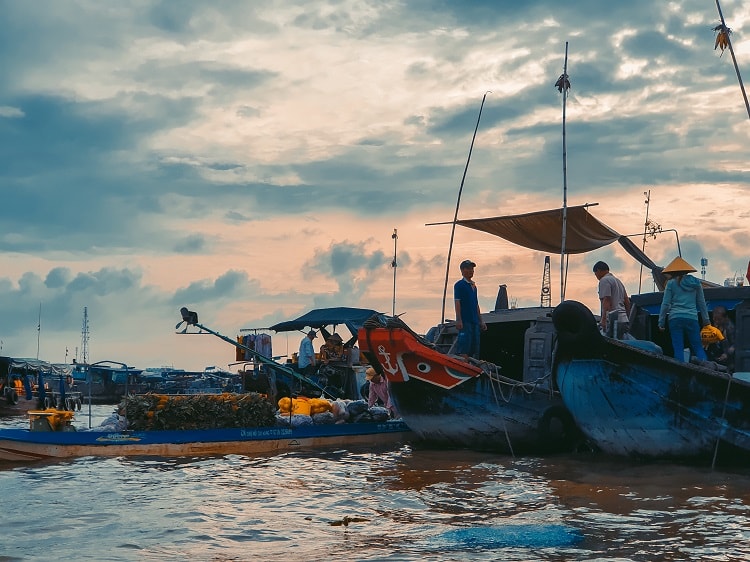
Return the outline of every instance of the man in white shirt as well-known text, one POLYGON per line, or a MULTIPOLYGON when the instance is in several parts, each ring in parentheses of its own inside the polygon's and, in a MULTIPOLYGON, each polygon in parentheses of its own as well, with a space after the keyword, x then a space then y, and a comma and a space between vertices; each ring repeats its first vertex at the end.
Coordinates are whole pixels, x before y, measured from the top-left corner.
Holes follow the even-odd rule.
POLYGON ((610 272, 608 264, 599 260, 593 267, 593 271, 598 281, 598 293, 601 303, 601 311, 600 328, 603 333, 610 337, 620 339, 629 331, 630 300, 622 282, 610 272))
POLYGON ((316 364, 315 354, 313 346, 312 340, 316 338, 317 334, 315 330, 310 330, 308 334, 301 341, 298 354, 298 369, 306 376, 310 376, 315 372, 316 364))

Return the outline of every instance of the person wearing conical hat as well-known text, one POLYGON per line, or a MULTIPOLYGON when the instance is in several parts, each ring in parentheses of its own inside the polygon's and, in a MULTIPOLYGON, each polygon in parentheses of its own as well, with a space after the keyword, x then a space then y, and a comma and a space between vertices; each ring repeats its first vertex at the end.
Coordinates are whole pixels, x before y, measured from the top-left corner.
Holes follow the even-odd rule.
POLYGON ((702 361, 707 360, 707 356, 703 347, 700 334, 701 327, 709 324, 709 318, 702 286, 700 280, 688 274, 698 271, 681 257, 677 257, 661 271, 669 277, 663 296, 659 317, 658 325, 660 330, 664 331, 668 325, 673 347, 673 354, 676 360, 684 361, 684 350, 686 341, 690 349, 691 355, 702 361))

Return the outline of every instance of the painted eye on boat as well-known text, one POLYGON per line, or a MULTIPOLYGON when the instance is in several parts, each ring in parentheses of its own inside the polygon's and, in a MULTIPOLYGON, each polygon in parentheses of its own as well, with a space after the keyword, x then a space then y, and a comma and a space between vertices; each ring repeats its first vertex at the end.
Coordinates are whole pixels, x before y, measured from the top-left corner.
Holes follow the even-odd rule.
POLYGON ((431 367, 429 364, 425 363, 417 363, 417 368, 420 373, 427 373, 431 371, 431 367))

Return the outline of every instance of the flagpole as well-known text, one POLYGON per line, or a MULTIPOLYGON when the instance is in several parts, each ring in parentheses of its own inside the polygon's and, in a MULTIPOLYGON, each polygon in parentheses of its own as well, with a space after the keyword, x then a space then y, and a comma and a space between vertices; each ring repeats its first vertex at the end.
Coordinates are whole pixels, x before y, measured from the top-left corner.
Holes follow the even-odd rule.
POLYGON ((39 359, 40 345, 41 319, 41 311, 42 305, 41 301, 39 307, 38 324, 37 329, 38 333, 37 346, 37 352, 36 357, 37 361, 39 359))
POLYGON ((441 324, 445 323, 445 315, 447 288, 450 269, 450 264, 456 224, 459 210, 461 196, 475 141, 481 117, 483 106, 485 102, 487 94, 492 92, 487 90, 484 95, 481 103, 479 112, 466 163, 459 189, 452 227, 446 266, 446 270, 442 303, 441 324))
POLYGON ((391 266, 392 266, 393 270, 393 295, 392 312, 392 316, 396 317, 396 283, 397 261, 397 239, 398 241, 397 229, 394 228, 392 238, 394 241, 394 254, 391 266))

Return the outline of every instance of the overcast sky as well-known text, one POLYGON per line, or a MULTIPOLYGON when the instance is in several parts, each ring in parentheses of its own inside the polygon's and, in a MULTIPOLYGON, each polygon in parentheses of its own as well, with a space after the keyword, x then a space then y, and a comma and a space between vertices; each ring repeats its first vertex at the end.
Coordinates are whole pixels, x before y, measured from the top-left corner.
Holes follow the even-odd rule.
MULTIPOLYGON (((568 205, 597 202, 591 213, 622 234, 643 232, 646 190, 652 191, 648 215, 666 231, 646 243, 646 253, 663 266, 677 254, 677 230, 683 257, 699 268, 702 256, 709 260, 706 278, 719 282, 747 269, 750 208, 750 124, 730 55, 714 49, 714 27, 720 21, 714 0, 569 0, 486 0, 190 1, 0 0, 0 165, 2 197, 0 208, 0 354, 62 361, 80 355, 83 309, 87 306, 90 328, 89 361, 116 360, 141 368, 164 365, 196 370, 233 361, 234 348, 212 336, 178 336, 173 332, 182 305, 198 312, 201 323, 232 338, 243 328, 262 328, 326 305, 393 311, 393 228, 397 228, 396 312, 418 332, 440 322, 450 226, 424 226, 451 219, 483 95, 488 92, 463 190, 459 219, 522 213, 563 205, 562 96, 553 85, 563 70, 567 41, 570 82, 566 127, 568 205)), ((517 306, 539 305, 544 255, 459 226, 455 234, 449 283, 459 278, 458 262, 473 258, 483 311, 493 309, 498 285, 504 283, 517 306)), ((591 264, 603 258, 634 294, 653 285, 618 245, 571 258, 566 295, 599 310, 591 264)), ((750 81, 750 2, 722 0, 741 71, 750 81)), ((296 352, 301 334, 274 336, 274 354, 296 352)), ((552 300, 560 302, 559 256, 552 256, 552 300)))

